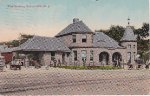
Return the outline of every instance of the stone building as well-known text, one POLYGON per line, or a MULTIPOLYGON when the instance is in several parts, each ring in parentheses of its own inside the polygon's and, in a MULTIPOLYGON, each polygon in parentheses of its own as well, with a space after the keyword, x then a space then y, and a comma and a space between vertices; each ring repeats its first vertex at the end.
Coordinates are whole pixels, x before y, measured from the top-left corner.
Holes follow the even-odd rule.
POLYGON ((73 18, 73 23, 69 25, 60 32, 54 37, 47 37, 35 36, 16 48, 15 52, 23 53, 27 54, 30 53, 34 53, 39 59, 42 65, 50 64, 50 63, 54 57, 56 60, 61 62, 61 64, 76 66, 80 65, 91 66, 95 66, 116 65, 121 66, 121 64, 125 63, 129 63, 133 64, 135 63, 134 59, 137 54, 137 46, 136 37, 133 32, 133 31, 129 25, 126 28, 123 36, 119 43, 102 32, 93 32, 90 28, 77 18, 75 18, 74 20, 73 18))

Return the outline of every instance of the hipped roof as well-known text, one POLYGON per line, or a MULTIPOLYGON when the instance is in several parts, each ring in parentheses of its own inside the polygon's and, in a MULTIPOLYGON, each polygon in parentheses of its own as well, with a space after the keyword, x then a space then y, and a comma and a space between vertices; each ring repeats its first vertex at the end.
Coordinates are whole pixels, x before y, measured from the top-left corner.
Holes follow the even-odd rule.
POLYGON ((120 46, 119 46, 118 42, 108 36, 102 32, 95 32, 95 34, 93 38, 93 47, 107 48, 125 48, 120 46))
POLYGON ((56 35, 56 37, 57 37, 68 34, 77 33, 81 33, 79 34, 84 33, 93 33, 91 29, 81 21, 80 22, 77 18, 77 20, 73 21, 73 23, 69 25, 56 35))
POLYGON ((64 44, 56 38, 49 37, 35 36, 33 38, 29 39, 24 43, 17 47, 16 47, 14 51, 57 51, 70 52, 70 49, 64 44))

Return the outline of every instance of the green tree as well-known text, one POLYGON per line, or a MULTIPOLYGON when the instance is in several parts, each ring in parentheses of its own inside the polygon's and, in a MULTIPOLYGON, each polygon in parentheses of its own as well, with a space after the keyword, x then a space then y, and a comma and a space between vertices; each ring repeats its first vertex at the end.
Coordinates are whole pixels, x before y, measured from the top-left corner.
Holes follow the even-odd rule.
POLYGON ((124 31, 125 31, 124 27, 120 26, 116 25, 118 26, 113 25, 109 28, 111 29, 106 30, 100 29, 102 30, 98 30, 98 32, 104 32, 104 33, 118 42, 120 41, 120 40, 123 36, 124 31))
POLYGON ((33 37, 33 35, 21 34, 20 35, 18 40, 14 40, 7 42, 4 43, 9 46, 16 47, 23 43, 27 41, 28 39, 33 37))
POLYGON ((21 44, 27 41, 28 39, 33 37, 33 35, 21 34, 20 32, 20 37, 19 38, 20 44, 21 44))
POLYGON ((134 30, 135 34, 139 35, 138 36, 138 40, 139 39, 145 38, 149 36, 149 24, 147 23, 143 23, 143 26, 141 28, 134 30))

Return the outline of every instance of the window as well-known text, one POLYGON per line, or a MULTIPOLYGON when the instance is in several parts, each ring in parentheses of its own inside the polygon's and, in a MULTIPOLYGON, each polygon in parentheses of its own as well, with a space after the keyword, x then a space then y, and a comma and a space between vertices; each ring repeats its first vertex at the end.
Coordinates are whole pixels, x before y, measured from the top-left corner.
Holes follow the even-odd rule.
POLYGON ((93 50, 90 50, 90 61, 93 61, 93 56, 94 58, 93 54, 93 50))
POLYGON ((67 57, 69 57, 70 53, 67 53, 67 57))
POLYGON ((74 44, 76 41, 76 35, 72 35, 72 38, 74 44))
POLYGON ((134 54, 134 61, 136 58, 136 52, 132 53, 134 54))
POLYGON ((74 55, 74 61, 77 61, 77 51, 73 51, 74 55))
POLYGON ((86 43, 87 42, 87 38, 86 34, 82 34, 82 43, 86 43))
POLYGON ((93 44, 93 35, 91 35, 92 42, 93 44))
POLYGON ((54 60, 55 58, 55 52, 51 52, 51 60, 54 60))
POLYGON ((135 44, 134 46, 133 44, 133 48, 136 48, 135 44))
POLYGON ((86 50, 82 50, 81 53, 81 57, 83 62, 87 61, 86 60, 86 50))
POLYGON ((131 45, 128 45, 128 48, 131 48, 131 45))
POLYGON ((131 63, 131 52, 128 52, 127 57, 129 63, 131 63))

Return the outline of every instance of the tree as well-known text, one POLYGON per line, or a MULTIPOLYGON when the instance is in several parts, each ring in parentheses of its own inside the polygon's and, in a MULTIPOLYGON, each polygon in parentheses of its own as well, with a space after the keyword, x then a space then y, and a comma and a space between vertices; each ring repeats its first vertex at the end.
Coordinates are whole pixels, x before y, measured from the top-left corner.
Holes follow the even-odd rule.
MULTIPOLYGON (((148 40, 144 40, 145 37, 149 36, 149 24, 147 23, 143 23, 142 27, 137 29, 135 29, 132 25, 131 27, 136 35, 137 35, 137 41, 138 47, 137 45, 138 53, 139 54, 142 56, 143 53, 147 51, 148 51, 148 47, 149 41, 148 40)), ((113 25, 109 28, 111 29, 105 30, 102 29, 97 32, 104 32, 104 33, 118 42, 120 41, 120 40, 123 36, 125 30, 126 29, 121 26, 117 26, 113 25)))
POLYGON ((8 42, 4 43, 9 46, 7 47, 15 47, 19 46, 19 40, 13 40, 8 42))
POLYGON ((138 50, 140 54, 141 54, 146 51, 148 51, 148 46, 149 42, 150 41, 146 40, 143 39, 149 36, 149 24, 147 23, 143 23, 143 26, 140 28, 134 30, 135 34, 139 35, 138 36, 137 38, 138 50))
POLYGON ((33 37, 33 35, 21 34, 20 32, 20 38, 19 36, 20 44, 21 44, 27 41, 28 39, 33 37))
POLYGON ((27 41, 28 39, 33 37, 33 35, 21 34, 20 35, 18 40, 14 40, 7 42, 4 43, 9 46, 16 47, 23 43, 27 41))
POLYGON ((137 34, 139 38, 139 39, 148 37, 149 35, 149 24, 147 23, 143 23, 143 26, 140 28, 135 30, 135 34, 137 34))
POLYGON ((122 26, 118 26, 117 24, 117 26, 113 25, 109 28, 111 29, 105 30, 100 29, 102 30, 98 30, 98 32, 104 32, 104 33, 118 42, 120 41, 120 40, 123 36, 123 34, 125 30, 122 26))

